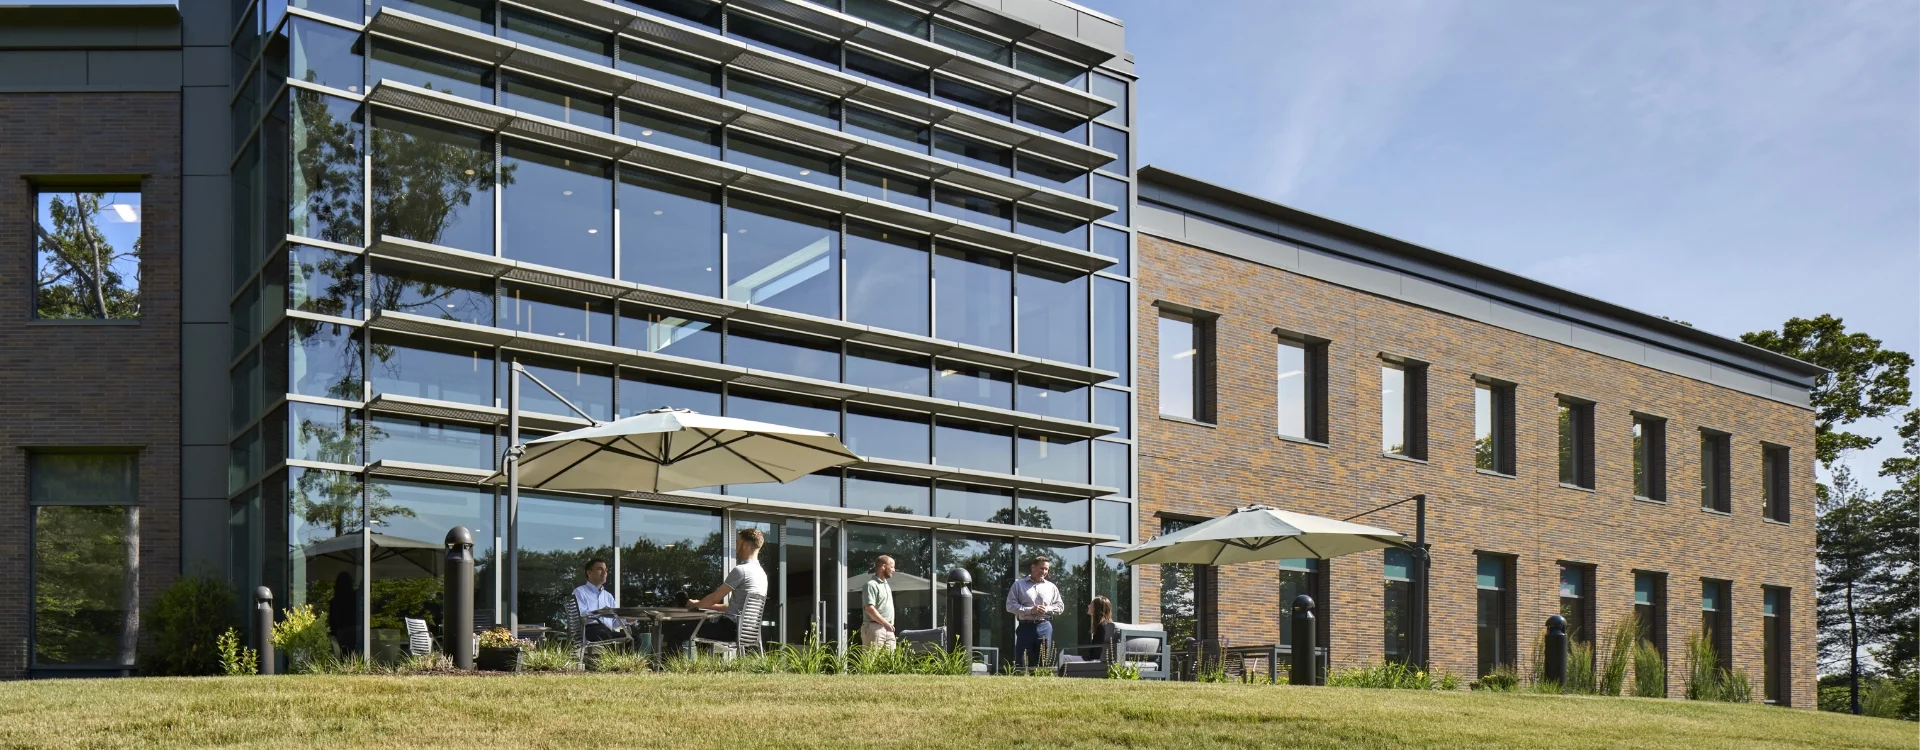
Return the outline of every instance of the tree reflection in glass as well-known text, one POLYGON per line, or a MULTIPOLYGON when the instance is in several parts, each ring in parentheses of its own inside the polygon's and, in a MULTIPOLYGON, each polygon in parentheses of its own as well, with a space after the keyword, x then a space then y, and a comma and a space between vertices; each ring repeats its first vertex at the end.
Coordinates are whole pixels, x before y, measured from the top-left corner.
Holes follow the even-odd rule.
POLYGON ((393 311, 446 320, 489 326, 494 324, 494 284, 491 279, 428 267, 383 260, 374 261, 373 296, 375 309, 393 311))
MULTIPOLYGON (((372 187, 374 232, 489 255, 493 255, 493 202, 494 164, 491 138, 475 131, 434 124, 422 119, 380 113, 374 118, 372 187)), ((498 170, 501 185, 513 184, 513 169, 509 166, 498 170)))
POLYGON ((362 244, 361 216, 363 205, 362 175, 363 131, 356 102, 297 88, 292 93, 292 141, 293 173, 288 232, 300 236, 355 246, 362 244))
POLYGON ((716 511, 623 501, 619 510, 620 577, 617 584, 623 606, 661 606, 682 604, 676 600, 682 590, 697 597, 721 584, 723 550, 720 514, 716 511))

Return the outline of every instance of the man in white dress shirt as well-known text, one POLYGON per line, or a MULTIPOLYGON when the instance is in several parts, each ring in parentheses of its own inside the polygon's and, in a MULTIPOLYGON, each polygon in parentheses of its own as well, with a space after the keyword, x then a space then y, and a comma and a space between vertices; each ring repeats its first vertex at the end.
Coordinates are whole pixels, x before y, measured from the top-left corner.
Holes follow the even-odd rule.
POLYGON ((1042 642, 1051 641, 1052 631, 1051 619, 1065 611, 1064 603, 1057 585, 1047 580, 1050 570, 1050 558, 1039 555, 1030 562, 1029 575, 1015 581, 1007 596, 1005 609, 1017 619, 1014 664, 1031 667, 1040 666, 1042 642))
POLYGON ((595 558, 588 561, 584 569, 587 582, 576 588, 573 593, 582 615, 588 618, 584 624, 585 636, 588 641, 604 641, 627 637, 619 620, 612 617, 590 617, 589 613, 602 609, 616 607, 617 603, 613 594, 604 587, 609 575, 609 566, 606 560, 595 558))

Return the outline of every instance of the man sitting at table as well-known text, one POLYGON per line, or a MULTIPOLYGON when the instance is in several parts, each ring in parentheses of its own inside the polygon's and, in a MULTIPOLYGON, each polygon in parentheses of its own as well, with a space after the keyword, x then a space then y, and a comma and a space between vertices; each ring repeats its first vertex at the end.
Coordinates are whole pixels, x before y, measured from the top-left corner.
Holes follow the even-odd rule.
POLYGON ((697 621, 674 622, 666 624, 662 630, 663 644, 671 650, 679 648, 697 632, 703 640, 731 643, 737 640, 739 616, 749 595, 765 596, 768 589, 766 575, 756 557, 764 542, 764 535, 756 529, 746 528, 736 534, 736 564, 727 574, 721 586, 699 601, 686 601, 687 607, 724 613, 723 616, 703 625, 697 621))
POLYGON ((576 588, 573 593, 582 616, 587 618, 584 624, 585 638, 590 642, 617 640, 628 637, 619 620, 612 617, 590 617, 592 612, 617 606, 614 595, 604 587, 609 574, 609 567, 607 561, 595 557, 587 562, 584 569, 587 582, 576 588))

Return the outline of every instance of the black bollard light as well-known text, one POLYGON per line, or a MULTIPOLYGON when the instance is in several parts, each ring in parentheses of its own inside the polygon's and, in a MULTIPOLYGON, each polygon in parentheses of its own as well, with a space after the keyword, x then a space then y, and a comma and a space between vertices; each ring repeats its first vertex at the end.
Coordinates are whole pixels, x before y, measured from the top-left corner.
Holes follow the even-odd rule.
POLYGON ((1290 685, 1318 685, 1316 620, 1313 612, 1314 602, 1310 595, 1300 594, 1293 602, 1291 626, 1292 652, 1291 656, 1290 685))
POLYGON ((473 576, 475 563, 472 551, 473 542, 471 532, 465 526, 455 526, 447 534, 445 540, 446 549, 443 574, 442 642, 457 669, 472 671, 474 655, 472 626, 474 602, 473 576))
POLYGON ((1564 685, 1567 676, 1568 654, 1568 640, 1566 619, 1557 614, 1547 618, 1544 645, 1546 651, 1544 668, 1546 681, 1558 685, 1564 685))
POLYGON ((259 661, 258 673, 262 675, 275 675, 275 656, 272 638, 275 615, 272 592, 269 588, 262 586, 256 589, 255 596, 256 601, 253 611, 253 628, 259 661))
POLYGON ((948 614, 948 628, 953 637, 952 643, 948 645, 964 649, 970 660, 974 645, 974 622, 973 593, 970 589, 971 575, 965 568, 955 567, 947 572, 948 614))

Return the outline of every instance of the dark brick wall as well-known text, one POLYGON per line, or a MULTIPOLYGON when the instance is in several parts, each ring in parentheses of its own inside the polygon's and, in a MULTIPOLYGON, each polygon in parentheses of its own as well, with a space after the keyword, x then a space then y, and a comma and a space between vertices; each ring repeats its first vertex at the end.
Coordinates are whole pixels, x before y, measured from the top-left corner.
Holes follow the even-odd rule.
MULTIPOLYGON (((1437 667, 1471 679, 1476 673, 1475 551, 1515 556, 1519 657, 1524 669, 1544 619, 1558 611, 1558 562, 1593 565, 1598 623, 1603 630, 1633 607, 1633 570, 1662 571, 1668 575, 1669 690, 1680 693, 1681 644, 1699 622, 1700 578, 1732 580, 1733 663, 1753 677, 1757 697, 1762 669, 1762 585, 1788 587, 1792 593, 1792 703, 1811 708, 1815 685, 1812 413, 1794 407, 1276 269, 1143 235, 1138 254, 1141 539, 1158 533, 1159 513, 1213 516, 1254 501, 1340 519, 1420 492, 1429 495, 1429 540, 1434 544, 1430 651, 1437 667), (1157 299, 1218 313, 1218 426, 1203 426, 1158 418, 1157 299), (1301 444, 1275 437, 1275 328, 1330 339, 1330 445, 1301 444), (1379 447, 1381 353, 1429 361, 1429 462, 1383 457, 1379 447), (1486 476, 1473 468, 1473 375, 1516 382, 1517 477, 1486 476), (1571 489, 1558 483, 1556 393, 1595 400, 1596 490, 1571 489), (1668 421, 1668 503, 1656 504, 1632 498, 1631 411, 1663 415, 1668 421), (1705 426, 1733 433, 1732 515, 1710 514, 1699 509, 1697 430, 1705 426), (1762 520, 1761 441, 1792 447, 1792 524, 1762 520)), ((1336 669, 1379 662, 1383 651, 1380 553, 1334 559, 1331 585, 1332 660, 1336 669)), ((1275 562, 1222 569, 1221 631, 1237 643, 1266 643, 1277 638, 1281 615, 1275 562)), ((1360 520, 1412 535, 1414 506, 1409 504, 1360 520)), ((1142 568, 1141 608, 1147 620, 1158 616, 1158 570, 1142 568)))
POLYGON ((180 96, 172 93, 75 93, 71 94, 0 94, 0 393, 7 394, 0 401, 0 679, 23 677, 27 668, 30 600, 26 451, 27 447, 90 446, 138 447, 141 513, 140 580, 143 602, 171 581, 179 570, 180 446, 180 96), (83 325, 32 322, 34 201, 30 178, 66 175, 140 175, 143 207, 142 319, 135 324, 83 325))

